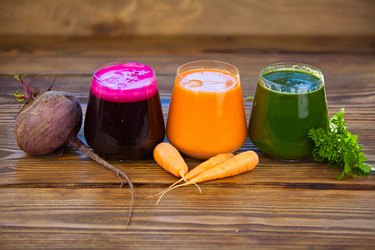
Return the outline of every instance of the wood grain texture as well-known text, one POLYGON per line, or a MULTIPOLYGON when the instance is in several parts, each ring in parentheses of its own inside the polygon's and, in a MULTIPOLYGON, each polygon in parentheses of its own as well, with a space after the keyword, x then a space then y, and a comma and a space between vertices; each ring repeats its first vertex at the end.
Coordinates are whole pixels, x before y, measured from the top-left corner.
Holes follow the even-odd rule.
MULTIPOLYGON (((162 170, 151 158, 135 161, 111 161, 114 165, 127 172, 135 184, 136 190, 134 214, 130 228, 125 228, 124 224, 129 202, 129 190, 126 186, 120 190, 118 180, 112 173, 103 169, 75 150, 67 146, 62 156, 60 151, 41 157, 31 157, 20 150, 14 141, 12 126, 20 105, 15 102, 13 93, 19 87, 12 77, 13 73, 27 73, 30 80, 40 73, 45 73, 33 82, 43 90, 56 77, 55 90, 71 91, 79 99, 85 111, 90 83, 91 73, 98 65, 115 60, 131 60, 145 62, 156 69, 162 100, 164 117, 167 117, 172 85, 177 67, 187 61, 201 59, 218 59, 232 63, 240 69, 242 85, 245 96, 254 94, 258 72, 264 65, 279 61, 298 61, 315 65, 324 72, 330 113, 335 113, 340 107, 345 107, 347 121, 352 131, 357 134, 370 164, 375 165, 375 55, 371 39, 362 47, 351 47, 352 44, 361 44, 355 38, 344 39, 332 38, 331 43, 315 43, 318 40, 302 38, 298 47, 290 46, 291 37, 262 47, 262 39, 252 43, 246 38, 229 38, 188 37, 186 41, 176 39, 141 37, 107 39, 97 38, 91 41, 82 38, 34 37, 26 44, 14 36, 0 41, 0 249, 85 249, 89 248, 132 249, 250 249, 291 249, 295 248, 324 249, 372 249, 375 235, 375 176, 350 178, 338 181, 334 178, 340 171, 310 160, 291 163, 278 161, 262 154, 248 139, 240 150, 254 149, 260 154, 260 164, 254 171, 234 177, 200 184, 204 194, 199 194, 195 187, 182 188, 166 195, 159 206, 155 206, 156 198, 146 198, 166 188, 176 178, 162 170), (342 45, 334 48, 335 41, 342 45)), ((201 161, 185 158, 191 169, 201 161)), ((246 100, 245 109, 248 120, 252 103, 246 100)), ((81 129, 79 137, 84 139, 81 129)))
POLYGON ((229 185, 221 190, 220 203, 217 202, 218 189, 214 187, 205 188, 202 196, 193 188, 180 189, 178 196, 171 194, 158 206, 153 205, 156 200, 145 198, 155 193, 155 188, 137 187, 137 199, 132 225, 126 229, 124 225, 124 214, 127 208, 123 201, 128 198, 127 194, 116 188, 95 188, 77 189, 55 188, 28 189, 10 188, 0 193, 0 199, 8 205, 1 207, 0 228, 0 238, 3 247, 19 247, 26 246, 36 248, 40 247, 67 246, 71 248, 137 248, 169 249, 173 248, 196 249, 253 247, 260 248, 269 247, 298 248, 305 247, 308 238, 310 245, 319 248, 330 246, 358 249, 358 247, 368 248, 372 246, 374 231, 373 201, 375 196, 373 191, 323 190, 303 190, 299 189, 238 187, 229 185), (37 238, 42 235, 43 241, 37 238))
POLYGON ((375 22, 375 3, 371 0, 317 0, 306 3, 302 0, 267 0, 263 1, 251 0, 185 0, 181 1, 169 0, 111 0, 107 1, 93 0, 70 1, 58 0, 36 0, 32 1, 24 0, 1 0, 0 5, 0 34, 9 35, 26 34, 49 35, 124 35, 131 34, 140 35, 163 34, 237 35, 247 34, 254 35, 264 34, 305 35, 358 35, 375 34, 374 26, 375 22))

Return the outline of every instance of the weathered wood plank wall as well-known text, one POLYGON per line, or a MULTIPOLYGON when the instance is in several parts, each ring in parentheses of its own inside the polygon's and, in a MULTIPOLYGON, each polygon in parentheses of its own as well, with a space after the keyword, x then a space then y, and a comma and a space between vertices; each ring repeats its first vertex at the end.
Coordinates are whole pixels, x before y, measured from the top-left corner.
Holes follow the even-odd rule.
POLYGON ((91 35, 169 35, 173 34, 216 35, 329 35, 337 36, 344 35, 375 35, 375 0, 316 0, 312 1, 298 0, 183 0, 109 0, 105 1, 97 0, 84 0, 76 1, 56 0, 52 1, 48 0, 0 0, 0 35, 15 35, 20 34, 86 36, 91 35))

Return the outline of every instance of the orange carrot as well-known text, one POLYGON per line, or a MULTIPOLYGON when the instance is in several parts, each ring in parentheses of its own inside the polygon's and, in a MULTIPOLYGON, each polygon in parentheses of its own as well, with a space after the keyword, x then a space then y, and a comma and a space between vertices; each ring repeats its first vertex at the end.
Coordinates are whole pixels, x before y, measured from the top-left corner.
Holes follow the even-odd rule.
POLYGON ((184 160, 178 151, 175 147, 168 143, 162 142, 157 145, 154 149, 153 153, 155 161, 164 169, 177 177, 180 177, 185 178, 185 174, 188 172, 188 167, 184 160))
MULTIPOLYGON (((258 155, 253 151, 247 151, 236 155, 233 157, 203 172, 197 176, 182 184, 175 186, 168 190, 168 192, 172 190, 179 187, 191 185, 207 181, 224 178, 240 174, 254 169, 257 165, 259 161, 258 155)), ((162 198, 167 192, 163 192, 160 196, 156 204, 158 204, 162 198)))
MULTIPOLYGON (((184 180, 189 180, 195 177, 201 173, 219 164, 232 157, 233 157, 233 153, 223 153, 212 157, 198 165, 191 170, 184 176, 186 178, 182 178, 170 185, 169 187, 162 191, 157 194, 150 196, 151 197, 160 195, 165 192, 167 192, 173 187, 179 183, 184 180)), ((200 191, 201 193, 199 186, 197 186, 200 191)))
POLYGON ((218 179, 224 178, 240 174, 254 169, 257 165, 259 161, 258 155, 253 151, 247 151, 236 155, 233 157, 204 172, 192 179, 187 183, 181 185, 189 185, 193 183, 198 183, 218 179))
POLYGON ((203 162, 188 172, 185 176, 186 179, 189 180, 197 176, 203 172, 225 161, 234 156, 232 153, 222 153, 224 154, 219 154, 210 158, 207 160, 203 162))

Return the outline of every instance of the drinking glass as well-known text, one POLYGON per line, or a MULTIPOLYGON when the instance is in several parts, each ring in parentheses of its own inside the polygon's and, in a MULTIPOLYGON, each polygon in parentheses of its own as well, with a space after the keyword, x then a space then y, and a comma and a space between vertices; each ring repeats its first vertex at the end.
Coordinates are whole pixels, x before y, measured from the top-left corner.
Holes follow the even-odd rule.
POLYGON ((287 160, 298 160, 306 158, 311 155, 312 149, 312 142, 308 137, 308 133, 311 128, 328 127, 328 115, 324 81, 324 76, 320 70, 312 66, 300 63, 287 63, 279 63, 266 66, 260 72, 249 124, 249 135, 252 142, 262 151, 272 157, 287 160))
POLYGON ((153 149, 157 144, 163 140, 165 133, 164 122, 155 73, 151 67, 140 63, 132 62, 115 62, 98 67, 93 74, 88 104, 86 113, 84 131, 87 143, 98 153, 106 156, 110 158, 127 159, 138 159, 144 156, 151 155, 153 149))
POLYGON ((232 65, 224 62, 209 60, 203 60, 186 63, 178 68, 174 84, 167 122, 167 136, 170 142, 179 150, 183 153, 194 158, 201 159, 206 159, 217 154, 222 153, 232 152, 240 148, 246 139, 246 121, 242 94, 238 69, 232 65))

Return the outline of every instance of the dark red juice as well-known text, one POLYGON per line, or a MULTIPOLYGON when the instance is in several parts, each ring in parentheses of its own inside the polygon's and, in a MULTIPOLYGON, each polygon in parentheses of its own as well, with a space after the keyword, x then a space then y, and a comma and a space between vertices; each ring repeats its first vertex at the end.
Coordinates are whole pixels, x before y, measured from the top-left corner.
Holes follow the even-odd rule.
POLYGON ((138 159, 151 154, 155 146, 163 140, 165 133, 164 123, 159 95, 157 88, 155 75, 153 71, 149 66, 137 63, 128 63, 111 65, 97 70, 94 75, 88 104, 86 114, 84 131, 87 143, 97 152, 110 158, 127 159, 138 159))

